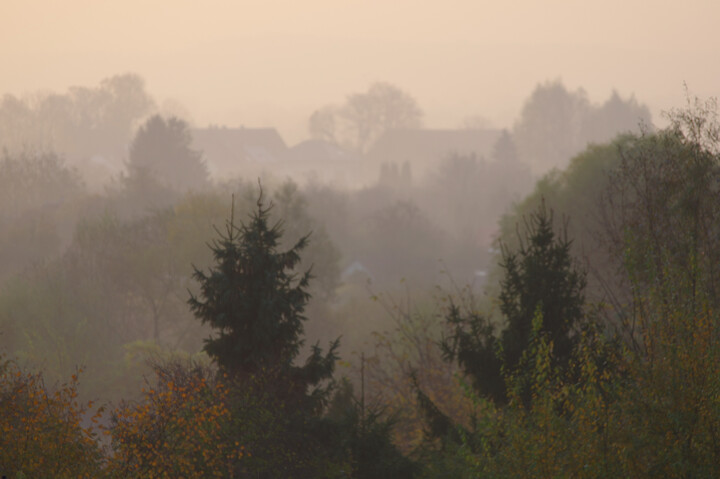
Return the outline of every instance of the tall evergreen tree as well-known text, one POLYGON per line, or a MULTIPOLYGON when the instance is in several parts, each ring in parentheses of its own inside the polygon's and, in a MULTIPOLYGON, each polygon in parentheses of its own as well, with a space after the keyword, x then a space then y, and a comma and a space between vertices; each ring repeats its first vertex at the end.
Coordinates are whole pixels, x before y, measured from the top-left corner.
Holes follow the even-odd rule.
POLYGON ((308 236, 303 237, 287 251, 277 251, 282 232, 281 223, 270 224, 271 203, 267 208, 263 203, 261 192, 257 207, 247 224, 235 225, 232 213, 224 232, 218 231, 220 238, 211 244, 215 264, 207 273, 195 268, 194 277, 200 284, 200 296, 191 295, 189 304, 196 317, 216 330, 216 335, 206 340, 204 349, 226 374, 241 381, 255 377, 272 378, 267 384, 274 384, 280 400, 325 399, 322 389, 316 389, 307 397, 307 389, 330 377, 334 368, 337 340, 325 356, 316 344, 303 367, 293 365, 303 343, 304 308, 310 296, 307 291, 311 276, 309 271, 299 274, 293 271, 300 261, 300 253, 308 244, 308 236))
POLYGON ((500 308, 508 323, 501 337, 504 365, 510 369, 515 369, 529 343, 533 319, 538 311, 542 314, 543 323, 540 332, 553 342, 553 353, 556 359, 564 363, 569 359, 573 346, 572 329, 583 317, 585 274, 573 264, 570 249, 572 241, 568 239, 564 228, 559 235, 553 231, 553 212, 548 212, 543 201, 537 211, 530 216, 526 224, 527 235, 525 241, 521 239, 518 251, 512 252, 504 246, 502 265, 506 274, 501 284, 500 308))
POLYGON ((501 284, 500 309, 507 322, 504 330, 498 336, 486 317, 475 312, 464 314, 457 305, 452 304, 446 320, 453 331, 442 343, 446 359, 456 360, 473 380, 478 391, 501 403, 506 399, 504 376, 516 372, 521 365, 523 355, 530 343, 534 319, 539 312, 543 321, 538 331, 553 343, 553 357, 558 368, 565 369, 574 347, 573 329, 583 318, 585 273, 574 265, 570 251, 571 243, 564 229, 557 235, 553 229, 553 217, 543 202, 538 210, 526 220, 526 237, 521 239, 516 252, 503 245, 501 267, 506 271, 501 284))
POLYGON ((231 393, 232 424, 228 435, 232 441, 248 445, 252 458, 239 466, 237 477, 328 477, 327 471, 336 466, 332 451, 324 447, 321 413, 329 397, 329 387, 322 387, 323 380, 329 380, 335 367, 337 340, 325 355, 316 344, 302 367, 294 364, 303 343, 304 310, 310 296, 307 290, 311 276, 309 271, 297 273, 301 252, 308 243, 308 236, 302 236, 289 250, 279 250, 283 232, 281 223, 270 224, 271 205, 263 205, 262 190, 255 209, 247 223, 235 224, 233 211, 223 231, 217 230, 219 238, 210 245, 216 263, 206 272, 195 268, 194 277, 200 284, 200 293, 189 300, 190 307, 197 318, 214 328, 215 334, 205 341, 204 351, 218 364, 221 373, 227 374, 231 393))
POLYGON ((140 186, 143 181, 151 180, 166 188, 182 193, 188 190, 202 190, 208 186, 209 176, 207 166, 202 157, 202 153, 192 148, 192 137, 189 126, 184 120, 174 117, 166 119, 159 115, 154 115, 145 122, 138 130, 130 146, 128 164, 128 175, 125 179, 126 187, 140 186))

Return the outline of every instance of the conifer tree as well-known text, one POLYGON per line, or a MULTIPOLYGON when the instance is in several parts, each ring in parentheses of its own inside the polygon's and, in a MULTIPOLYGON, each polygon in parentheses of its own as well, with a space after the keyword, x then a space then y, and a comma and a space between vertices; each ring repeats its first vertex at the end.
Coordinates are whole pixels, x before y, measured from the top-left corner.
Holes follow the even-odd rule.
POLYGON ((496 336, 493 326, 486 317, 476 312, 465 313, 453 303, 446 318, 452 332, 442 343, 445 356, 448 360, 456 360, 473 380, 477 390, 499 403, 506 401, 505 380, 506 375, 516 373, 524 353, 530 344, 534 318, 538 316, 542 321, 537 331, 553 343, 553 363, 562 370, 566 370, 575 342, 573 331, 583 317, 585 273, 576 267, 572 259, 570 249, 572 242, 568 239, 564 228, 559 235, 553 229, 553 215, 547 211, 544 202, 527 220, 525 238, 519 238, 519 248, 514 252, 503 244, 501 265, 505 273, 501 284, 500 309, 507 322, 502 332, 496 336))
POLYGON ((216 334, 205 341, 204 351, 219 365, 221 371, 240 381, 252 378, 268 379, 262 383, 272 384, 281 400, 325 399, 324 390, 316 389, 310 396, 306 396, 307 389, 330 377, 334 368, 337 341, 331 345, 329 352, 325 356, 317 345, 312 348, 312 353, 303 366, 293 365, 303 343, 304 308, 310 297, 307 290, 311 275, 309 271, 299 274, 293 271, 300 261, 300 253, 308 242, 308 234, 286 251, 277 251, 283 230, 279 222, 271 226, 270 215, 272 204, 264 206, 261 192, 255 210, 247 224, 235 225, 233 212, 222 233, 218 230, 219 238, 210 245, 216 263, 207 273, 196 268, 193 276, 200 284, 200 295, 190 297, 189 304, 195 316, 215 329, 216 334))
POLYGON ((570 250, 572 241, 568 239, 565 228, 557 235, 553 229, 553 214, 547 211, 543 200, 538 210, 530 216, 526 224, 527 233, 517 252, 511 252, 507 247, 503 247, 503 266, 506 274, 501 284, 500 308, 508 323, 501 337, 504 365, 511 370, 516 367, 530 341, 533 319, 539 310, 542 316, 541 334, 546 334, 553 343, 553 353, 556 359, 563 363, 569 359, 573 346, 572 329, 583 317, 585 273, 574 266, 570 250))
POLYGON ((316 344, 303 365, 295 365, 303 343, 304 310, 310 296, 307 290, 311 275, 308 271, 299 274, 300 254, 308 243, 308 235, 302 237, 288 250, 280 250, 283 231, 281 222, 271 223, 270 215, 273 204, 264 205, 261 189, 255 209, 246 223, 235 224, 233 211, 223 230, 216 230, 219 236, 210 246, 215 262, 206 272, 195 268, 194 277, 200 284, 200 292, 189 299, 191 309, 197 318, 214 328, 214 334, 205 341, 204 350, 216 363, 225 383, 229 385, 231 420, 228 425, 229 439, 235 443, 248 445, 252 458, 240 465, 234 477, 328 477, 328 470, 336 466, 333 449, 325 447, 323 440, 322 410, 328 399, 330 386, 324 386, 334 370, 338 341, 333 342, 325 355, 316 344))

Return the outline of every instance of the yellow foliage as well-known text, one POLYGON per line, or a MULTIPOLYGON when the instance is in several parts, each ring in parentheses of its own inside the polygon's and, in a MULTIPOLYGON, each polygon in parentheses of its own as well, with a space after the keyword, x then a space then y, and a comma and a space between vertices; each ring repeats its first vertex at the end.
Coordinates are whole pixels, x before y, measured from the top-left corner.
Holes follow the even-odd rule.
POLYGON ((149 478, 204 477, 234 477, 241 459, 247 456, 244 446, 228 439, 228 429, 232 423, 228 402, 228 392, 221 381, 208 379, 209 373, 201 369, 187 370, 178 365, 159 371, 158 386, 144 392, 144 398, 136 403, 122 405, 114 414, 114 426, 108 431, 113 441, 113 454, 109 461, 109 474, 120 477, 149 478))
MULTIPOLYGON (((17 477, 90 478, 98 477, 102 460, 94 429, 81 426, 84 418, 89 416, 91 403, 82 404, 77 401, 78 374, 72 375, 71 381, 52 390, 45 386, 42 375, 22 371, 17 365, 0 357, 0 476, 17 477)), ((103 409, 88 418, 95 424, 103 409)))

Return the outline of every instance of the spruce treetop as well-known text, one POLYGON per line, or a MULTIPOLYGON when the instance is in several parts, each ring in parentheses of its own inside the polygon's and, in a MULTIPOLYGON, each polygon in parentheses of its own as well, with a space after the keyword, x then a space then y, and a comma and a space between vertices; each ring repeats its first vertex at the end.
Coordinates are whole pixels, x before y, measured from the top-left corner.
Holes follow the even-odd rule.
POLYGON ((539 310, 542 315, 541 333, 548 334, 554 345, 554 351, 558 359, 564 362, 569 359, 573 346, 572 329, 579 324, 584 315, 584 303, 585 273, 574 264, 571 252, 572 241, 568 239, 566 227, 557 234, 553 229, 553 213, 547 210, 543 199, 538 209, 526 221, 526 236, 524 241, 521 237, 518 251, 511 251, 503 244, 502 260, 505 276, 501 284, 500 309, 509 323, 502 334, 502 340, 505 365, 512 369, 517 365, 530 340, 533 319, 539 310))
POLYGON ((223 231, 217 230, 219 238, 210 245, 216 263, 206 272, 195 268, 193 276, 201 285, 199 296, 191 295, 189 302, 192 312, 202 321, 217 330, 214 336, 206 340, 204 349, 223 371, 233 376, 248 376, 271 370, 279 372, 290 368, 302 344, 303 323, 306 319, 303 313, 310 296, 307 291, 310 275, 309 271, 299 275, 293 272, 300 259, 300 253, 307 244, 308 236, 303 237, 288 251, 278 251, 278 244, 282 234, 282 223, 269 224, 272 205, 264 206, 261 192, 257 205, 248 222, 237 226, 234 222, 234 210, 223 231))
MULTIPOLYGON (((507 402, 506 374, 521 373, 523 357, 531 346, 535 332, 542 335, 545 340, 553 343, 553 361, 563 371, 567 371, 577 338, 575 331, 584 319, 586 273, 574 263, 571 253, 572 242, 567 236, 566 227, 557 234, 553 228, 553 214, 545 208, 544 199, 539 208, 526 219, 524 236, 518 235, 519 245, 514 251, 503 243, 501 267, 505 270, 501 284, 500 309, 507 322, 504 329, 496 335, 494 326, 486 316, 474 311, 465 312, 453 302, 446 317, 451 333, 442 340, 443 353, 448 360, 456 360, 473 381, 476 389, 500 404, 507 402)), ((529 401, 529 391, 525 390, 522 396, 529 401)))

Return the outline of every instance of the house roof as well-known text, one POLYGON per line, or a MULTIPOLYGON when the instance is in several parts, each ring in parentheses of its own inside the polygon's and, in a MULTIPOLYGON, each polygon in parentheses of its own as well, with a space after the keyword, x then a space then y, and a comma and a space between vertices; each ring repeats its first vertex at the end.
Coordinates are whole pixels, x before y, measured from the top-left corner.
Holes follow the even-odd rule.
POLYGON ((294 178, 318 181, 347 186, 356 185, 359 179, 358 169, 364 168, 364 158, 356 153, 348 151, 337 145, 323 140, 312 139, 304 141, 288 149, 283 156, 283 161, 275 165, 284 175, 289 175, 294 178))
POLYGON ((394 129, 388 131, 378 139, 368 153, 368 157, 377 161, 409 162, 413 163, 438 161, 452 154, 473 154, 487 158, 491 156, 494 144, 500 136, 502 130, 490 129, 394 129))
POLYGON ((300 162, 310 162, 314 163, 326 161, 331 162, 339 162, 360 160, 362 158, 357 154, 346 150, 335 144, 323 140, 311 139, 302 142, 288 149, 284 157, 287 161, 300 162))
POLYGON ((202 129, 193 129, 191 133, 193 138, 193 148, 201 151, 211 171, 217 174, 232 172, 243 163, 271 163, 279 160, 287 150, 287 147, 275 128, 238 128, 213 127, 202 129))

